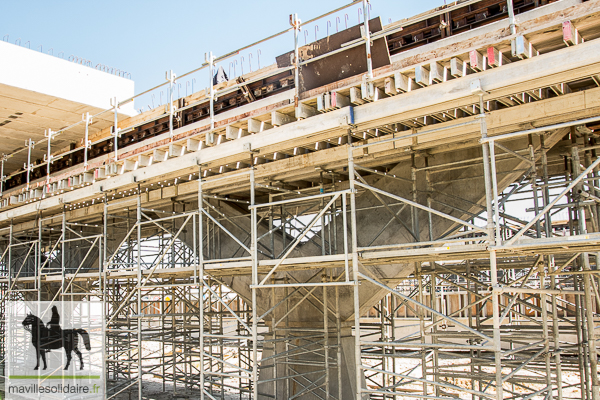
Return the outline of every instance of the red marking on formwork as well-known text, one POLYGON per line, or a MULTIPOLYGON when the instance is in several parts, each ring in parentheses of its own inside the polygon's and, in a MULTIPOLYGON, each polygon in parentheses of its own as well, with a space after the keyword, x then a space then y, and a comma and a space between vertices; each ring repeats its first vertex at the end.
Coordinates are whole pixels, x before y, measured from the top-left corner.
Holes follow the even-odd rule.
POLYGON ((485 69, 485 59, 477 50, 473 50, 469 52, 469 56, 471 68, 472 68, 479 71, 484 71, 485 69))
POLYGON ((572 41, 574 40, 573 35, 573 31, 571 21, 564 21, 562 24, 563 40, 566 41, 572 41))
POLYGON ((495 60, 495 58, 494 47, 488 47, 487 50, 487 56, 489 65, 494 65, 500 60, 495 60))

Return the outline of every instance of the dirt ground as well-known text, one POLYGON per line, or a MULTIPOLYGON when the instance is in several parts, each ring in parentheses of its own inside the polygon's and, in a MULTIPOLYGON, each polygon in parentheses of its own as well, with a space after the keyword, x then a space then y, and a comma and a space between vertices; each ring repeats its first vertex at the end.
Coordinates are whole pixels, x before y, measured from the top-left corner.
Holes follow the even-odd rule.
MULTIPOLYGON (((200 396, 199 391, 195 390, 193 393, 184 393, 183 388, 173 391, 173 385, 167 383, 163 392, 163 385, 161 381, 145 380, 142 382, 143 387, 142 400, 173 400, 178 399, 199 400, 200 396)), ((138 396, 137 389, 130 394, 123 394, 116 397, 116 400, 138 400, 138 396)), ((218 396, 214 396, 218 400, 240 400, 239 394, 229 393, 226 392, 224 397, 218 396)), ((242 399, 246 399, 249 397, 242 397, 242 399)), ((206 396, 204 397, 210 399, 206 396)))

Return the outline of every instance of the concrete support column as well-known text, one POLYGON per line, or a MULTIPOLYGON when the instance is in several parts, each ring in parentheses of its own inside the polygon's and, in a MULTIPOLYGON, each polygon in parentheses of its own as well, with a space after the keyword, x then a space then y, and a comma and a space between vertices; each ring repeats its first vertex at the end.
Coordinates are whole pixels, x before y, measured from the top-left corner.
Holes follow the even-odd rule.
MULTIPOLYGON (((283 354, 291 348, 304 344, 299 340, 290 336, 290 346, 278 335, 279 339, 269 348, 263 350, 260 366, 258 392, 258 399, 263 400, 272 399, 274 395, 276 399, 287 399, 299 394, 304 388, 302 384, 307 385, 311 382, 317 382, 315 386, 321 386, 321 389, 317 390, 318 394, 308 393, 298 397, 308 400, 328 399, 327 394, 344 399, 355 400, 360 386, 366 385, 365 377, 361 374, 357 379, 355 372, 356 361, 355 356, 355 341, 352 331, 352 327, 342 327, 339 333, 331 333, 328 337, 320 339, 328 342, 331 350, 334 346, 340 349, 339 368, 331 365, 330 379, 326 380, 326 375, 323 371, 323 348, 321 343, 306 347, 306 352, 299 356, 282 357, 274 358, 275 354, 283 354), (293 379, 282 379, 288 376, 300 374, 303 376, 293 379), (275 380, 278 376, 281 380, 275 380)), ((322 326, 311 328, 306 326, 302 328, 307 332, 313 331, 317 332, 322 330, 322 326)), ((270 330, 264 337, 272 337, 274 333, 270 330)))

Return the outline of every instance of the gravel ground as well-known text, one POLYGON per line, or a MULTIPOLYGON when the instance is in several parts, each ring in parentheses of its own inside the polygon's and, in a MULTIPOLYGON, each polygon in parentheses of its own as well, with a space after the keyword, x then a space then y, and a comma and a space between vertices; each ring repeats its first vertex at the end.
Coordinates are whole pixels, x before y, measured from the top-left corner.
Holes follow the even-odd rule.
MULTIPOLYGON (((144 380, 143 383, 143 394, 142 398, 145 400, 168 400, 183 399, 196 400, 200 399, 200 394, 197 390, 192 393, 184 393, 183 389, 179 388, 174 394, 173 389, 173 385, 166 383, 164 392, 162 381, 144 380)), ((123 394, 116 397, 116 400, 138 400, 138 394, 136 389, 130 394, 123 394)), ((225 397, 215 396, 216 400, 240 400, 239 395, 232 393, 225 393, 225 397)), ((246 399, 247 397, 242 398, 246 399)))

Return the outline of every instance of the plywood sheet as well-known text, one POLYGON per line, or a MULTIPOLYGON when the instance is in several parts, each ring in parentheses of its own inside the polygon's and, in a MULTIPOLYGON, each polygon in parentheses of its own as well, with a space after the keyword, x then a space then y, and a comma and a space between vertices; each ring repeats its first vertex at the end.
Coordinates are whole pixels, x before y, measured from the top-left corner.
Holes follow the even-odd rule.
MULTIPOLYGON (((303 66, 300 71, 300 93, 337 81, 353 76, 367 73, 367 60, 365 46, 360 45, 303 66)), ((301 60, 309 60, 330 52, 340 49, 342 44, 361 38, 360 24, 298 48, 301 60)), ((374 41, 372 49, 372 63, 374 69, 390 64, 390 57, 385 37, 374 41)), ((278 67, 291 66, 291 51, 276 58, 278 67)), ((378 17, 369 21, 370 30, 373 34, 382 30, 382 20, 378 17)))

